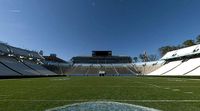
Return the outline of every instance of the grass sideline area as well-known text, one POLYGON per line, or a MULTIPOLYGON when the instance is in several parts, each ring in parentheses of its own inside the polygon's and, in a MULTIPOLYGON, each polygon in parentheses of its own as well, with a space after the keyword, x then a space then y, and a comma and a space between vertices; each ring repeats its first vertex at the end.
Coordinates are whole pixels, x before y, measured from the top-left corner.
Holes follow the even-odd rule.
POLYGON ((200 79, 188 78, 154 77, 49 77, 45 78, 34 78, 12 79, 0 79, 0 111, 43 111, 47 109, 65 105, 69 104, 76 103, 91 101, 114 101, 124 103, 128 103, 157 109, 165 111, 196 111, 200 109, 200 79))

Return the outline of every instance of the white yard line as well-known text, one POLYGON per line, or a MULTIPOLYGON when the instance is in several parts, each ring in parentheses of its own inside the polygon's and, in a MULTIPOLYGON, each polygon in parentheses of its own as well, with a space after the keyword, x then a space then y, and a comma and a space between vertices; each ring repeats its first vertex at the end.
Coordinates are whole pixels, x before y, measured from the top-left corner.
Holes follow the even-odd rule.
POLYGON ((160 88, 160 86, 153 84, 145 83, 147 84, 154 87, 160 88))
MULTIPOLYGON (((157 88, 161 88, 161 89, 167 89, 167 90, 170 90, 171 89, 171 91, 178 92, 179 91, 179 92, 182 92, 180 89, 177 89, 177 87, 200 87, 200 86, 159 86, 154 84, 146 83, 145 82, 139 82, 140 83, 146 84, 157 88), (176 89, 171 89, 171 88, 176 88, 176 89), (170 88, 170 87, 172 87, 170 88)), ((185 93, 185 94, 193 94, 193 92, 183 92, 183 93, 185 93)))
POLYGON ((183 93, 189 94, 193 94, 193 92, 185 92, 183 93))
POLYGON ((172 91, 180 91, 180 89, 172 89, 172 91))
MULTIPOLYGON (((143 84, 154 87, 162 89, 166 89, 169 90, 171 88, 166 87, 168 88, 164 88, 167 86, 159 86, 151 83, 139 82, 137 82, 143 84)), ((170 91, 180 91, 180 89, 173 89, 170 91)), ((131 79, 126 79, 129 80, 131 79)))
POLYGON ((163 88, 169 90, 171 88, 167 87, 165 88, 163 88))

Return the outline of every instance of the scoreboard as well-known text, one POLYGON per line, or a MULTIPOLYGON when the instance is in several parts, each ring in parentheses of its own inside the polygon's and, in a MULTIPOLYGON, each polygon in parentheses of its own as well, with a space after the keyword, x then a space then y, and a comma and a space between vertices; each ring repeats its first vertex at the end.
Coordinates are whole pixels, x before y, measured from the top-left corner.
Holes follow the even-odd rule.
POLYGON ((95 57, 107 57, 112 56, 112 51, 92 51, 92 56, 95 57))
POLYGON ((92 51, 92 56, 80 56, 72 57, 71 61, 74 63, 79 63, 83 64, 81 63, 92 64, 107 64, 122 63, 132 63, 132 58, 129 56, 114 56, 112 55, 112 51, 92 51))

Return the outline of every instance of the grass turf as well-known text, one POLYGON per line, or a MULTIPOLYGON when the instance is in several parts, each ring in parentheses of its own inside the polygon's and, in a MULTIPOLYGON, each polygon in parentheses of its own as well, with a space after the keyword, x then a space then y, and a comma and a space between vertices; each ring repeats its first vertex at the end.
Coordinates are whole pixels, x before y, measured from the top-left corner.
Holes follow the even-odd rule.
POLYGON ((43 110, 68 104, 87 101, 94 101, 101 100, 114 101, 139 105, 149 107, 166 111, 195 111, 200 110, 200 79, 181 78, 153 77, 52 77, 50 78, 35 78, 13 79, 4 79, 0 80, 0 111, 43 111, 43 110))

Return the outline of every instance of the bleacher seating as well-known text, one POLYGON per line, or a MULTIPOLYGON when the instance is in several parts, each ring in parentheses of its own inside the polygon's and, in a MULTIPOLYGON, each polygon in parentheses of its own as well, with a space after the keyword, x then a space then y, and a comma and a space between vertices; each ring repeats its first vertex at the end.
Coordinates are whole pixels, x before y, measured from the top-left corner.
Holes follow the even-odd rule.
POLYGON ((184 75, 191 71, 192 70, 200 66, 200 58, 193 58, 195 59, 190 59, 186 61, 184 61, 181 65, 177 67, 173 70, 170 71, 163 75, 184 75))
POLYGON ((6 44, 0 43, 0 55, 8 54, 10 51, 10 50, 7 46, 6 44))
POLYGON ((128 65, 129 64, 75 64, 71 69, 71 71, 67 74, 70 75, 75 75, 80 74, 89 76, 87 75, 99 75, 100 70, 101 71, 105 71, 106 75, 108 76, 112 76, 121 75, 119 74, 124 75, 136 75, 136 73, 129 68, 128 65))
MULTIPOLYGON (((147 62, 137 63, 133 63, 129 62, 125 63, 119 63, 116 60, 113 64, 109 56, 109 58, 110 62, 101 63, 91 62, 81 63, 78 62, 72 65, 73 64, 71 64, 69 69, 66 69, 67 71, 66 75, 75 75, 92 76, 96 75, 98 76, 100 72, 105 72, 105 75, 117 76, 132 75, 138 75, 161 76, 200 76, 200 45, 195 45, 190 47, 184 48, 177 50, 171 51, 166 54, 158 61, 147 62)), ((43 62, 44 61, 44 57, 42 56, 37 52, 24 49, 18 48, 2 43, 0 43, 0 77, 3 76, 52 76, 59 75, 55 73, 50 71, 41 65, 42 64, 46 62, 43 62)), ((100 60, 104 61, 103 56, 100 60)), ((98 58, 93 57, 96 61, 98 58)), ((90 57, 89 56, 90 60, 92 60, 92 57, 90 57)), ((117 57, 112 56, 115 58, 117 57)))
POLYGON ((101 66, 100 65, 96 65, 92 64, 92 65, 88 67, 88 72, 87 70, 86 74, 98 74, 101 66))
POLYGON ((67 74, 69 75, 78 74, 85 75, 87 72, 90 66, 84 65, 86 66, 79 64, 81 65, 74 65, 76 66, 72 67, 72 70, 67 74))
POLYGON ((150 73, 156 70, 162 66, 165 61, 161 61, 163 60, 159 61, 155 61, 149 62, 136 63, 132 65, 134 65, 131 69, 136 72, 140 75, 145 75, 150 73))
POLYGON ((107 75, 118 75, 119 74, 112 64, 109 66, 105 67, 105 71, 107 75))
POLYGON ((1 63, 0 64, 0 76, 22 76, 22 75, 10 69, 6 66, 1 63))
POLYGON ((30 53, 30 51, 18 48, 10 46, 8 46, 10 49, 11 53, 16 54, 14 55, 21 56, 28 57, 30 53))
POLYGON ((120 65, 113 65, 117 71, 119 75, 120 74, 136 74, 134 73, 129 69, 128 68, 128 67, 123 64, 118 64, 120 65))
POLYGON ((41 59, 45 59, 37 52, 33 52, 33 51, 29 54, 32 55, 33 58, 41 59))
POLYGON ((137 69, 135 68, 135 64, 131 63, 132 64, 128 64, 127 67, 133 72, 138 73, 137 69))
POLYGON ((15 47, 2 43, 0 43, 0 53, 8 54, 12 54, 16 56, 21 56, 26 57, 30 58, 29 57, 37 59, 44 59, 39 53, 34 51, 30 51, 28 50, 15 47))
POLYGON ((148 74, 148 75, 165 76, 200 76, 200 55, 199 57, 200 52, 199 47, 200 49, 200 45, 196 45, 189 47, 180 49, 178 50, 171 51, 164 55, 161 59, 166 61, 166 64, 165 64, 160 68, 148 74))
POLYGON ((187 76, 200 76, 200 66, 197 67, 186 74, 184 75, 187 76))
POLYGON ((18 77, 27 76, 50 76, 57 75, 57 74, 50 71, 45 68, 41 65, 40 65, 33 61, 36 61, 42 63, 40 60, 43 60, 43 58, 40 54, 36 52, 23 49, 14 47, 3 43, 0 43, 0 77, 5 76, 20 76, 18 77))
POLYGON ((40 74, 35 71, 29 68, 19 61, 18 61, 15 59, 11 57, 2 57, 1 56, 0 61, 14 70, 18 72, 24 76, 32 76, 30 75, 36 76, 40 74))
POLYGON ((158 69, 154 71, 147 75, 162 75, 172 70, 178 66, 182 63, 182 60, 178 60, 180 61, 175 61, 167 63, 158 69))
POLYGON ((25 65, 26 64, 31 68, 38 72, 40 75, 44 76, 48 76, 57 75, 57 74, 53 72, 48 70, 42 66, 33 62, 25 60, 24 61, 25 65))

